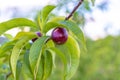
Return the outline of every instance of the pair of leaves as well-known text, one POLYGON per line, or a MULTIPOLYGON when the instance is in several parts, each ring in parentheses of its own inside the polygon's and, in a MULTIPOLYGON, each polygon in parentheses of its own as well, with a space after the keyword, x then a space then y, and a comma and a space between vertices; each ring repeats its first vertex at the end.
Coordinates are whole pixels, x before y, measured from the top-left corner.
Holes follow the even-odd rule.
POLYGON ((68 70, 66 77, 65 75, 65 80, 68 80, 72 78, 72 77, 75 73, 79 65, 80 53, 80 51, 78 43, 72 36, 69 36, 68 40, 67 41, 64 45, 68 50, 69 52, 68 51, 70 58, 70 68, 66 70, 68 70))
POLYGON ((80 51, 78 42, 74 39, 75 38, 69 35, 67 42, 63 45, 57 46, 58 49, 64 54, 67 61, 65 62, 68 63, 64 66, 66 67, 65 72, 64 79, 62 80, 70 80, 75 73, 78 67, 79 63, 80 55, 80 51))
MULTIPOLYGON (((32 72, 33 71, 34 71, 33 75, 34 73, 34 79, 38 80, 42 80, 47 79, 50 75, 52 71, 53 61, 52 56, 53 58, 52 54, 55 54, 59 56, 63 62, 65 67, 64 69, 65 73, 63 76, 66 76, 67 74, 67 61, 65 56, 61 51, 54 47, 49 47, 51 48, 47 48, 44 52, 45 52, 42 56, 42 53, 40 53, 37 55, 33 53, 37 53, 35 52, 30 54, 33 56, 38 57, 35 59, 36 58, 33 59, 33 57, 30 58, 30 55, 29 57, 30 61, 31 61, 32 58, 34 61, 30 62, 30 64, 32 69, 33 68, 32 72), (32 66, 33 63, 35 65, 36 63, 36 66, 32 66), (40 60, 39 57, 38 56, 40 56, 40 60), (38 68, 37 70, 35 69, 38 68), (37 71, 36 73, 34 72, 37 71)), ((34 49, 32 50, 37 50, 41 51, 40 46, 35 46, 37 47, 33 47, 33 49, 31 46, 31 50, 34 49), (37 48, 39 47, 39 49, 37 48)), ((44 43, 44 39, 43 41, 39 40, 39 42, 44 43)), ((44 38, 45 37, 41 37, 40 39, 44 38)))
POLYGON ((52 57, 52 55, 50 51, 46 50, 43 51, 42 49, 43 49, 44 45, 49 38, 48 36, 44 36, 40 38, 35 41, 31 47, 29 57, 30 65, 32 72, 33 76, 34 74, 34 79, 39 80, 43 80, 41 79, 46 80, 48 78, 52 71, 53 62, 52 57), (43 52, 43 55, 42 53, 43 52))
POLYGON ((36 80, 46 80, 50 75, 52 71, 52 67, 53 65, 52 60, 53 62, 52 58, 52 54, 48 51, 44 51, 44 53, 41 57, 41 61, 40 59, 39 64, 38 71, 36 76, 36 80))
POLYGON ((58 49, 54 47, 52 47, 47 50, 54 54, 58 55, 62 61, 64 65, 64 69, 63 80, 64 78, 67 74, 67 61, 66 57, 63 52, 62 52, 58 49))
POLYGON ((49 13, 56 7, 52 5, 48 5, 44 7, 38 16, 38 23, 42 31, 44 28, 45 23, 46 24, 49 13))
POLYGON ((42 52, 42 48, 46 42, 49 38, 48 36, 44 36, 42 37, 37 39, 33 44, 30 49, 29 59, 31 68, 32 70, 32 72, 34 76, 35 79, 36 77, 39 65, 39 63, 41 59, 42 52))
POLYGON ((47 6, 45 6, 41 12, 42 20, 42 22, 46 22, 47 18, 49 14, 55 7, 56 6, 49 5, 47 6))
MULTIPOLYGON (((25 35, 18 38, 20 38, 16 43, 13 48, 12 51, 10 59, 10 63, 13 75, 16 80, 16 68, 17 62, 19 58, 19 56, 24 47, 28 41, 35 37, 36 35, 29 32, 24 32, 22 33, 21 31, 21 36, 23 34, 25 35)), ((20 36, 20 32, 19 35, 17 35, 20 36)), ((17 36, 16 36, 16 37, 17 37, 17 36)))
MULTIPOLYGON (((41 61, 40 59, 39 64, 38 71, 36 75, 36 80, 44 80, 42 79, 46 80, 50 75, 52 71, 52 56, 50 52, 48 51, 46 52, 45 50, 44 55, 41 56, 41 61)), ((24 57, 24 61, 22 67, 23 65, 22 71, 23 69, 22 74, 25 80, 29 80, 27 79, 32 80, 34 79, 31 69, 29 59, 29 53, 27 53, 29 52, 25 53, 24 57)))

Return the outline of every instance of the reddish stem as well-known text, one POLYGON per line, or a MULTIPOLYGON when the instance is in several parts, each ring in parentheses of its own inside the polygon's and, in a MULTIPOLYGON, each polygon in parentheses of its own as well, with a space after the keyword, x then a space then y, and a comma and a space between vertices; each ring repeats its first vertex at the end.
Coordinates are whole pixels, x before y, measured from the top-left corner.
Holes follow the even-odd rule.
POLYGON ((84 0, 80 0, 77 6, 75 6, 71 13, 65 18, 65 20, 69 20, 70 16, 71 18, 74 13, 82 3, 84 0))

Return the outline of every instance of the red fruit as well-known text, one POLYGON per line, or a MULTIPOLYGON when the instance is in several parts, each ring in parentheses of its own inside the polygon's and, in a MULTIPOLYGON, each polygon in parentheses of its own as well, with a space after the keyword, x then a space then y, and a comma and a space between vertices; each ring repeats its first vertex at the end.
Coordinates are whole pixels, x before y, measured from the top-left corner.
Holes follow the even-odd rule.
MULTIPOLYGON (((36 32, 37 36, 40 37, 43 35, 39 32, 36 32)), ((37 38, 33 38, 32 41, 33 42, 37 40, 39 38, 35 37, 37 38)))
POLYGON ((55 43, 59 45, 62 44, 63 44, 67 41, 68 37, 68 33, 66 29, 64 28, 59 27, 55 28, 52 32, 52 39, 55 43))

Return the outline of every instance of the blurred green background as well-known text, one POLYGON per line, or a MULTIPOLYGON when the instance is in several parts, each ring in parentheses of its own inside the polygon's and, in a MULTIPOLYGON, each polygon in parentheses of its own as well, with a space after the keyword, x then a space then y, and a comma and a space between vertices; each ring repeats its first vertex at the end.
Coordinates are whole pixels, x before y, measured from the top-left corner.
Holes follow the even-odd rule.
MULTIPOLYGON (((105 37, 107 38, 101 39, 94 41, 90 39, 87 39, 86 41, 87 45, 87 49, 88 49, 87 53, 81 53, 81 55, 80 64, 77 72, 71 80, 120 80, 120 44, 119 40, 120 42, 120 37, 118 36, 116 37, 110 36, 105 37)), ((60 79, 57 77, 61 75, 55 73, 55 75, 53 74, 54 75, 51 80, 56 80, 60 79)), ((56 70, 56 72, 58 71, 60 74, 61 70, 57 70, 56 70)), ((60 68, 62 67, 56 66, 60 68)))
MULTIPOLYGON (((108 23, 105 23, 103 27, 102 25, 102 33, 97 34, 96 32, 97 32, 94 28, 95 27, 97 27, 99 32, 100 26, 101 28, 102 20, 101 22, 99 21, 100 24, 99 24, 93 25, 93 27, 92 29, 91 25, 89 26, 90 23, 96 23, 96 16, 93 14, 95 10, 99 10, 101 13, 105 14, 109 11, 111 6, 112 6, 110 2, 112 0, 101 0, 101 2, 97 3, 95 1, 95 5, 93 7, 91 1, 87 0, 84 0, 84 2, 80 7, 75 13, 72 18, 72 19, 76 21, 76 22, 84 32, 86 38, 87 52, 86 52, 83 50, 81 50, 81 55, 79 68, 74 76, 71 80, 120 80, 120 58, 119 60, 120 54, 120 35, 119 37, 120 32, 119 25, 115 26, 114 23, 108 21, 108 23), (91 34, 89 32, 85 32, 87 31, 86 28, 88 29, 89 27, 93 33, 91 34), (92 34, 96 35, 91 37, 92 34)), ((60 16, 65 16, 69 14, 73 8, 78 2, 80 0, 53 0, 57 7, 50 16, 51 19, 51 17, 60 16)), ((29 18, 33 20, 36 20, 36 17, 42 6, 38 6, 30 7, 28 11, 21 10, 23 9, 15 6, 12 6, 12 7, 8 9, 9 8, 5 9, 9 12, 10 9, 11 13, 11 16, 7 17, 7 19, 18 17, 24 17, 29 18)), ((56 57, 56 65, 57 63, 55 70, 51 76, 49 80, 61 80, 60 77, 60 76, 62 73, 62 64, 58 57, 57 59, 56 57)), ((10 70, 9 65, 8 67, 8 62, 2 59, 0 59, 0 80, 2 80, 2 79, 10 70)), ((3 36, 1 37, 0 38, 0 45, 4 44, 8 39, 3 36)), ((0 17, 4 17, 2 15, 2 10, 0 7, 0 17)), ((25 31, 27 29, 22 29, 24 28, 20 29, 19 28, 18 32, 21 30, 25 31)), ((102 16, 98 14, 97 16, 102 17, 102 16)), ((14 34, 11 35, 15 35, 15 32, 14 34)), ((12 80, 12 77, 11 79, 8 80, 12 80)))

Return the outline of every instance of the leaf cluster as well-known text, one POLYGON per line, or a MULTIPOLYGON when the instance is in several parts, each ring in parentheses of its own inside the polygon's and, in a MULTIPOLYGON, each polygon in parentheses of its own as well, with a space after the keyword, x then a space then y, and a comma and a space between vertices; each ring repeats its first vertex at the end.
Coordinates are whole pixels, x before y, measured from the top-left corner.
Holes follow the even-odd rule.
POLYGON ((82 31, 74 21, 70 20, 63 20, 66 18, 56 17, 49 19, 48 17, 50 13, 55 7, 56 6, 51 5, 47 5, 41 10, 37 18, 37 23, 28 19, 24 18, 16 18, 0 23, 0 35, 4 34, 7 31, 13 28, 18 27, 25 27, 27 26, 41 32, 42 36, 43 37, 38 37, 33 31, 27 32, 20 32, 14 37, 7 42, 0 46, 0 58, 2 62, 8 63, 7 65, 9 66, 8 70, 10 74, 8 77, 8 73, 2 73, 2 76, 4 76, 4 79, 1 80, 3 80, 11 78, 15 80, 47 80, 50 76, 52 74, 53 70, 55 67, 55 56, 58 56, 62 62, 64 67, 63 72, 62 70, 63 74, 61 77, 62 80, 67 80, 71 79, 77 70, 78 66, 79 66, 80 52, 80 48, 82 49, 86 49, 84 36, 82 31), (58 45, 54 43, 51 39, 51 36, 49 36, 48 37, 47 32, 54 28, 58 27, 58 26, 66 28, 68 31, 69 35, 68 39, 66 43, 62 45, 58 45), (37 37, 38 38, 35 42, 31 42, 32 39, 37 37), (66 51, 63 50, 66 49, 66 51))

